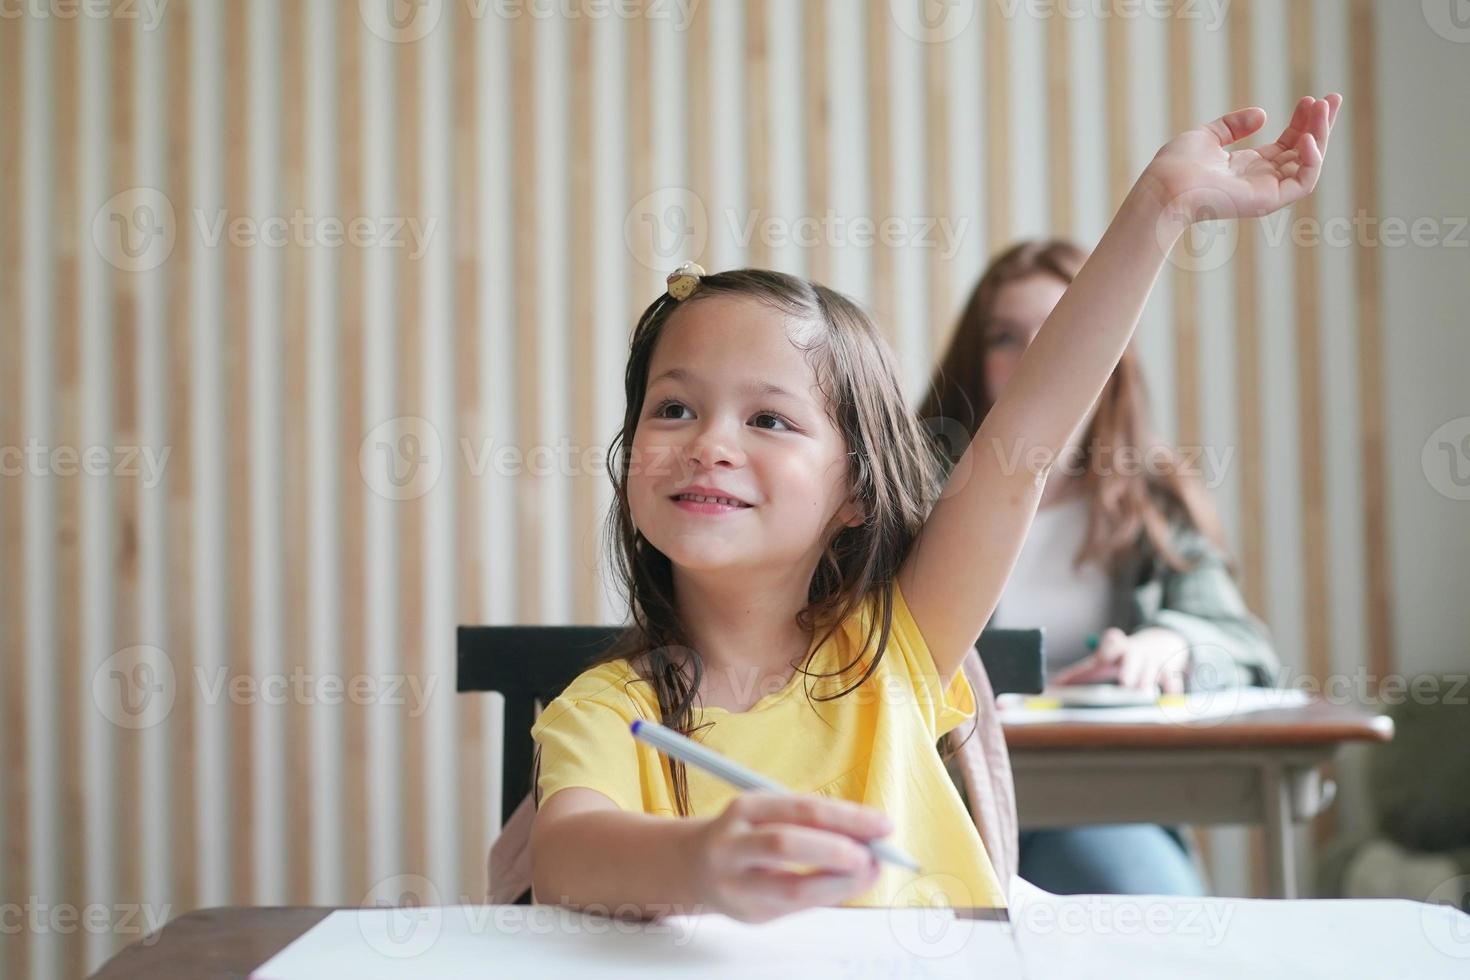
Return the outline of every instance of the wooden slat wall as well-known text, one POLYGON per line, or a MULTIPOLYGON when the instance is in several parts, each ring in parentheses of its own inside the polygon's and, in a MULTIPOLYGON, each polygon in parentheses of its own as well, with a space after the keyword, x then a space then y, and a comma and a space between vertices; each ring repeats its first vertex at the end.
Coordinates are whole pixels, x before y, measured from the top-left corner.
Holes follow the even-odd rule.
MULTIPOLYGON (((448 238, 455 308, 452 355, 455 366, 455 419, 472 445, 478 445, 488 435, 480 417, 478 365, 482 343, 478 330, 482 295, 476 272, 476 249, 471 244, 480 241, 480 189, 476 180, 475 114, 479 106, 474 94, 475 28, 467 10, 455 11, 452 90, 455 101, 451 132, 455 173, 450 189, 456 232, 448 238)), ((454 757, 444 762, 455 766, 459 789, 459 867, 462 895, 476 896, 481 878, 474 859, 486 840, 485 789, 487 778, 480 751, 485 720, 484 699, 472 698, 459 702, 459 727, 454 735, 454 757)), ((480 529, 486 518, 477 505, 477 482, 467 467, 450 467, 444 478, 460 477, 456 493, 454 619, 458 622, 487 622, 490 611, 481 605, 481 586, 487 575, 479 553, 480 529)))
MULTIPOLYGON (((1196 278, 1187 269, 1173 277, 1173 314, 1175 335, 1175 353, 1176 429, 1179 445, 1197 447, 1200 443, 1199 373, 1197 298, 1196 278)), ((1191 100, 1191 86, 1189 42, 1190 21, 1178 15, 1189 8, 1176 3, 1174 16, 1169 25, 1169 109, 1170 129, 1181 132, 1200 122, 1191 100)))
MULTIPOLYGON (((866 149, 871 209, 876 216, 891 213, 892 183, 892 156, 890 111, 887 94, 888 80, 888 36, 891 29, 887 0, 869 0, 866 33, 868 76, 866 81, 868 140, 866 149)), ((896 344, 896 302, 894 296, 894 260, 891 247, 880 241, 874 244, 871 268, 870 303, 884 336, 890 344, 896 344)))
MULTIPOLYGON (((1261 412, 1258 382, 1260 374, 1260 327, 1256 308, 1258 235, 1256 225, 1242 225, 1232 270, 1236 276, 1237 310, 1237 409, 1239 417, 1241 504, 1241 521, 1237 546, 1243 587, 1248 605, 1255 610, 1264 607, 1266 591, 1265 570, 1264 477, 1261 464, 1261 412)), ((1252 102, 1251 67, 1251 26, 1252 8, 1250 0, 1232 4, 1229 16, 1230 74, 1233 105, 1245 105, 1252 102)))
MULTIPOLYGON (((341 634, 340 668, 349 675, 367 676, 366 617, 362 613, 368 593, 365 573, 367 484, 355 471, 359 464, 360 440, 347 435, 369 430, 366 411, 366 343, 362 281, 364 261, 360 250, 342 249, 335 299, 340 309, 339 323, 341 385, 337 403, 340 413, 337 470, 342 489, 340 517, 342 577, 337 616, 317 627, 327 634, 341 634)), ((331 82, 339 94, 335 132, 340 138, 337 161, 342 179, 335 185, 341 215, 361 214, 364 189, 363 103, 361 53, 363 29, 350 2, 339 0, 332 12, 318 12, 335 22, 338 38, 338 74, 331 82)), ((369 813, 367 778, 369 760, 366 712, 352 704, 343 707, 345 730, 344 790, 338 805, 344 815, 369 813)), ((338 886, 329 892, 313 891, 313 902, 322 902, 324 894, 340 895, 344 883, 347 895, 362 896, 369 887, 370 830, 367 820, 345 819, 340 844, 326 844, 337 849, 338 871, 323 874, 338 886)), ((329 757, 318 760, 319 768, 329 768, 334 761, 329 757)), ((333 187, 328 177, 322 190, 333 187)))
POLYGON ((997 1, 984 3, 983 37, 984 48, 986 115, 985 139, 986 159, 985 165, 987 222, 989 251, 996 252, 1006 247, 1012 234, 1013 214, 1009 184, 1010 177, 1008 147, 1010 142, 1011 122, 1008 97, 1009 69, 1007 54, 1006 27, 1002 5, 997 1))
POLYGON ((1051 224, 1056 235, 1076 236, 1073 202, 1073 168, 1071 86, 1072 61, 1071 34, 1071 21, 1063 17, 1055 17, 1048 20, 1046 42, 1048 130, 1051 169, 1049 183, 1051 224))
MULTIPOLYGON (((56 768, 37 764, 30 773, 32 781, 55 780, 60 784, 54 792, 61 806, 56 825, 61 839, 60 876, 68 894, 87 896, 85 856, 88 829, 85 809, 74 804, 86 797, 88 767, 84 753, 80 698, 66 694, 81 691, 84 673, 80 615, 85 601, 81 594, 80 505, 81 479, 51 479, 50 493, 56 532, 53 610, 72 609, 73 615, 60 614, 55 633, 59 655, 56 668, 42 674, 56 686, 27 705, 38 718, 50 713, 55 717, 50 735, 57 749, 56 768)), ((80 221, 77 181, 79 90, 78 52, 80 25, 73 21, 57 23, 55 34, 57 75, 54 125, 54 175, 49 194, 56 207, 55 251, 49 257, 56 332, 49 352, 55 372, 55 394, 40 380, 51 376, 48 371, 28 372, 27 380, 41 397, 53 399, 51 430, 62 445, 80 446, 79 393, 79 295, 69 284, 78 281, 76 229, 80 221)), ((88 943, 60 943, 62 968, 70 975, 81 972, 88 943)), ((46 825, 37 820, 32 826, 39 830, 46 825)))
MULTIPOLYGON (((0 661, 8 668, 0 672, 0 751, 8 790, 0 804, 0 894, 13 895, 27 888, 31 881, 27 833, 27 793, 15 787, 27 787, 26 637, 24 577, 14 561, 0 563, 0 661)), ((21 211, 22 37, 18 30, 0 30, 0 88, 17 96, 0 101, 0 214, 8 215, 19 228, 21 211)), ((22 392, 23 330, 21 234, 0 237, 0 392, 22 392)), ((11 550, 24 539, 25 514, 21 481, 0 478, 0 535, 11 550)), ((20 396, 0 397, 0 446, 18 446, 24 442, 24 408, 20 396)), ((28 944, 15 936, 0 940, 0 973, 10 978, 28 975, 28 944)))
MULTIPOLYGON (((394 62, 394 131, 391 139, 395 169, 391 212, 426 216, 420 148, 427 134, 420 96, 424 80, 422 69, 432 57, 430 38, 445 33, 437 30, 413 43, 389 44, 394 62)), ((423 642, 427 531, 426 510, 428 494, 415 494, 392 505, 399 540, 397 593, 400 613, 398 640, 393 654, 407 676, 427 676, 423 642)), ((397 256, 393 262, 398 286, 396 364, 400 397, 392 412, 395 417, 426 418, 423 373, 425 339, 422 300, 425 283, 425 261, 399 261, 397 256)), ((399 716, 402 764, 398 767, 402 820, 397 849, 403 869, 427 869, 423 781, 428 761, 423 718, 399 716)), ((392 886, 384 887, 381 878, 373 886, 388 891, 398 888, 398 876, 392 867, 383 869, 392 886)), ((436 428, 441 457, 445 431, 436 428)))
MULTIPOLYGON (((829 204, 829 177, 828 142, 830 115, 827 88, 827 39, 825 2, 802 3, 801 37, 802 47, 802 124, 805 159, 804 208, 806 214, 821 215, 827 212, 829 204)), ((822 282, 830 280, 830 247, 818 247, 807 251, 805 275, 822 282)), ((691 118, 699 112, 697 108, 690 114, 691 118)))
MULTIPOLYGON (((1368 651, 1370 674, 1381 679, 1393 672, 1395 663, 1392 624, 1393 597, 1391 587, 1386 479, 1386 413, 1382 365, 1384 360, 1383 301, 1378 249, 1361 246, 1355 249, 1357 294, 1359 428, 1363 458, 1365 563, 1367 571, 1368 651)), ((1374 53, 1375 9, 1372 0, 1353 0, 1349 30, 1352 82, 1356 120, 1352 147, 1353 201, 1369 215, 1379 215, 1378 130, 1378 68, 1374 53)))
MULTIPOLYGON (((1331 671, 1330 581, 1328 560, 1325 439, 1323 418, 1321 276, 1318 249, 1297 246, 1294 257, 1298 409, 1297 442, 1301 455, 1302 562, 1304 570, 1307 673, 1315 677, 1326 677, 1331 671)), ((1293 55, 1290 67, 1291 90, 1303 92, 1321 91, 1321 80, 1315 66, 1315 26, 1311 0, 1293 0, 1288 8, 1288 42, 1293 55)), ((1328 841, 1336 827, 1336 810, 1328 810, 1313 822, 1317 841, 1328 841)), ((1319 198, 1314 195, 1299 203, 1293 211, 1301 222, 1319 221, 1319 198)), ((1327 778, 1337 779, 1336 766, 1326 768, 1327 778)))
MULTIPOLYGON (((1020 159, 1010 134, 1039 125, 1049 148, 1044 206, 1057 233, 1082 233, 1117 207, 1139 161, 1165 138, 1129 102, 1139 56, 1167 66, 1173 129, 1227 109, 1192 98, 1202 80, 1240 105, 1257 101, 1261 27, 1291 36, 1291 89, 1348 88, 1354 129, 1332 159, 1354 208, 1378 208, 1371 0, 1322 21, 1305 0, 1234 0, 1224 22, 1137 33, 1122 19, 1025 25, 1045 57, 1016 54, 1006 4, 988 0, 943 29, 867 0, 854 28, 830 0, 795 9, 766 0, 715 0, 677 24, 677 5, 649 6, 631 20, 478 19, 472 4, 420 5, 406 30, 367 20, 357 0, 173 0, 160 24, 28 17, 0 19, 1 213, 21 231, 0 241, 0 448, 102 444, 170 452, 159 482, 49 475, 0 479, 0 526, 11 562, 0 568, 0 744, 8 774, 0 821, 0 891, 58 902, 140 902, 155 915, 232 902, 356 903, 391 886, 473 901, 483 892, 483 853, 498 824, 496 702, 452 697, 454 622, 588 620, 605 616, 597 533, 608 493, 595 467, 537 477, 500 471, 493 450, 602 446, 619 403, 626 330, 662 284, 623 218, 646 195, 685 188, 704 206, 708 245, 699 253, 851 277, 912 378, 922 378, 984 262, 1017 228, 1014 180, 1038 163, 1020 159), (948 219, 968 240, 951 256, 913 240, 837 254, 730 237, 746 220, 820 218, 829 205, 844 218, 948 219), (405 227, 396 244, 326 246, 293 237, 281 248, 207 239, 219 211, 251 224, 276 215, 435 224, 421 256, 405 227), (119 650, 154 647, 175 684, 171 711, 136 732, 114 725, 94 702, 93 674, 119 650), (94 217, 114 193, 150 189, 173 208, 175 241, 163 262, 132 270, 94 240, 94 217), (229 685, 291 674, 436 685, 426 703, 321 704, 321 688, 284 706, 234 702, 229 685), (389 499, 369 432, 403 418, 423 418, 438 436, 439 482, 407 499, 389 499), (1348 50, 1352 79, 1332 78, 1311 52, 1327 44, 1348 50), (1081 71, 1105 84, 1106 119, 1078 100, 1081 71), (858 42, 855 52, 831 44, 836 29, 858 42), (733 119, 717 94, 740 92, 733 119), (1217 55, 1198 68, 1190 45, 1217 55), (978 130, 955 122, 970 105, 978 130)), ((1252 608, 1305 642, 1282 653, 1296 673, 1394 669, 1386 497, 1381 274, 1372 248, 1354 251, 1355 376, 1327 378, 1326 263, 1247 224, 1230 263, 1205 273, 1170 270, 1167 361, 1145 369, 1171 381, 1180 441, 1203 443, 1226 407, 1236 452, 1221 492, 1239 504, 1226 515, 1252 608), (1268 533, 1263 367, 1268 301, 1293 311, 1294 444, 1302 466, 1288 534, 1268 533), (1330 561, 1324 432, 1362 447, 1361 582, 1330 561), (1213 376, 1203 303, 1219 287, 1234 296, 1233 381, 1225 398, 1203 402, 1195 388, 1213 376), (1334 661, 1328 598, 1356 588, 1368 624, 1362 665, 1334 661), (1290 572, 1305 581, 1302 609, 1273 608, 1270 577, 1290 572), (1355 387, 1355 418, 1324 417, 1331 384, 1355 387), (1285 251, 1294 261, 1282 286, 1259 269, 1285 251)), ((77 975, 135 935, 6 936, 0 977, 77 975)), ((1274 130, 1290 106, 1267 102, 1274 130)))
MULTIPOLYGON (((175 678, 192 676, 197 651, 192 640, 198 595, 196 578, 190 573, 197 513, 194 503, 194 426, 191 399, 199 380, 191 370, 191 301, 193 252, 187 241, 178 240, 170 260, 153 273, 163 277, 167 308, 161 323, 145 328, 161 330, 168 354, 164 363, 154 365, 168 393, 164 441, 173 448, 172 469, 164 482, 168 553, 161 588, 169 600, 166 631, 152 641, 163 651, 173 651, 175 678)), ((198 764, 194 699, 176 696, 174 709, 158 728, 158 742, 174 747, 174 758, 154 758, 161 774, 167 773, 167 786, 155 792, 171 796, 160 823, 162 854, 152 848, 145 852, 151 866, 164 874, 162 887, 148 889, 147 900, 185 909, 196 905, 196 861, 184 859, 184 855, 197 856, 199 837, 195 806, 198 764)), ((166 196, 179 200, 192 200, 187 149, 192 130, 190 77, 193 55, 190 40, 197 12, 187 8, 161 26, 155 43, 162 48, 168 97, 160 104, 161 126, 167 130, 167 160, 159 184, 166 196)))
MULTIPOLYGON (((956 45, 949 43, 931 43, 924 46, 925 98, 926 194, 925 207, 928 213, 937 216, 954 214, 950 195, 950 155, 951 149, 947 61, 956 45)), ((931 350, 940 350, 952 332, 952 267, 949 261, 930 261, 928 283, 931 350)))

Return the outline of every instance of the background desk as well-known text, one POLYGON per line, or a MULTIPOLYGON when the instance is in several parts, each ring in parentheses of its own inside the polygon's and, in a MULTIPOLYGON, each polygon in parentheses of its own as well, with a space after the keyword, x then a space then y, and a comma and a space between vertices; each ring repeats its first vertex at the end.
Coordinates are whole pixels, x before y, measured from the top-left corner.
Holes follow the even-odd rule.
MULTIPOLYGON (((326 907, 225 907, 194 911, 169 922, 157 936, 149 937, 122 950, 93 975, 94 980, 241 980, 334 910, 326 907)), ((957 917, 1009 921, 1005 908, 955 909, 957 917)))
POLYGON ((1392 720, 1357 707, 1333 705, 1319 700, 1298 707, 1257 711, 1231 718, 1153 725, 1074 722, 1004 726, 1014 775, 1020 823, 1024 827, 1067 826, 1101 823, 1263 824, 1267 841, 1270 897, 1297 897, 1291 827, 1312 817, 1332 801, 1332 786, 1324 790, 1319 768, 1347 741, 1387 742, 1393 735, 1392 720))

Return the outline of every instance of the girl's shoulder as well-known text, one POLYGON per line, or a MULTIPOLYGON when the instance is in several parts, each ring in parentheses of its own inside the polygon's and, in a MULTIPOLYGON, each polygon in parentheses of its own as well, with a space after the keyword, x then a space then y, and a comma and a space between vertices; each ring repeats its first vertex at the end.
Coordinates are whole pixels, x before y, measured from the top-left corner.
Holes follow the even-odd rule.
POLYGON ((640 676, 628 658, 619 658, 594 665, 577 676, 563 691, 557 700, 565 704, 598 704, 612 709, 630 718, 645 717, 650 706, 654 709, 654 717, 658 717, 657 702, 650 684, 640 676))
POLYGON ((894 663, 887 655, 897 648, 906 648, 922 641, 906 600, 896 581, 874 585, 832 631, 828 640, 818 652, 818 663, 830 670, 845 668, 852 670, 859 664, 865 666, 873 660, 882 641, 885 655, 880 662, 894 663), (887 626, 886 639, 884 635, 885 621, 887 626))

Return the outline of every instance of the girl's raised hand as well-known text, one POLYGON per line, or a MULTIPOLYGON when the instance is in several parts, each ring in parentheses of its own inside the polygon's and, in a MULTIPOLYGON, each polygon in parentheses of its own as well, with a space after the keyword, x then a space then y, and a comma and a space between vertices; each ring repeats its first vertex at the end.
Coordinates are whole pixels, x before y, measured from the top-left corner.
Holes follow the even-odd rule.
POLYGON ((1265 110, 1255 107, 1240 109, 1173 138, 1159 150, 1142 179, 1161 199, 1169 219, 1183 225, 1206 220, 1262 216, 1288 206, 1311 192, 1317 183, 1332 128, 1343 97, 1334 92, 1321 99, 1305 96, 1298 102, 1289 123, 1275 142, 1264 146, 1231 150, 1226 147, 1257 132, 1266 122, 1265 110))
POLYGON ((836 905, 872 887, 879 874, 877 860, 861 842, 881 837, 892 831, 887 818, 879 811, 853 803, 820 797, 748 792, 735 797, 722 814, 704 826, 697 839, 694 869, 702 904, 745 922, 762 922, 808 907, 836 905))

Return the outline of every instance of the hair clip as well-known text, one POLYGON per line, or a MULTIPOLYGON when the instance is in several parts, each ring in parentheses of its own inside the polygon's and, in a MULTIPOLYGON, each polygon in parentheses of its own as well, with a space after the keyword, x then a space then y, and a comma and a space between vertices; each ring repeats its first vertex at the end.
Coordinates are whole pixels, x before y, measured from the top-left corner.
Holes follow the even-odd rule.
POLYGON ((681 301, 687 299, 697 287, 701 278, 707 273, 700 265, 692 261, 687 261, 682 264, 672 273, 666 279, 668 295, 676 301, 681 301))

